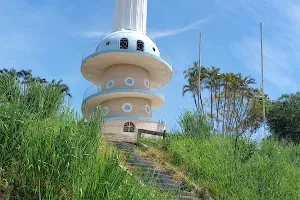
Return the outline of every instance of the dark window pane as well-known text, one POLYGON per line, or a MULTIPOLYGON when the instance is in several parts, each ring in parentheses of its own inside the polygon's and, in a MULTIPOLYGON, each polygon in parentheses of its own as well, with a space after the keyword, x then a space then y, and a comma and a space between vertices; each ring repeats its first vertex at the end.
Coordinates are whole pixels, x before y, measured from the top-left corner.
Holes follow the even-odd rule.
POLYGON ((128 39, 126 38, 122 38, 120 41, 120 49, 128 49, 128 39))
POLYGON ((144 51, 144 42, 140 40, 138 40, 137 43, 137 50, 140 51, 144 51))

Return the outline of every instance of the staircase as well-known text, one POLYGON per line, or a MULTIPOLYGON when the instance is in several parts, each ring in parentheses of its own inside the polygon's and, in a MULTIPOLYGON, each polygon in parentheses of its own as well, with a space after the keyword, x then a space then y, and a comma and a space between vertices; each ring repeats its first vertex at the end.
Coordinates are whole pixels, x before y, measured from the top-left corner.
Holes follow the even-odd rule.
POLYGON ((199 199, 194 193, 184 190, 177 181, 174 180, 171 175, 166 172, 160 170, 155 168, 155 163, 149 161, 134 152, 136 147, 135 142, 136 138, 135 138, 120 134, 107 134, 103 136, 108 140, 124 154, 126 158, 126 164, 135 171, 139 173, 142 179, 146 183, 151 183, 155 184, 159 186, 161 191, 165 192, 169 192, 173 197, 172 199, 192 200, 199 199))

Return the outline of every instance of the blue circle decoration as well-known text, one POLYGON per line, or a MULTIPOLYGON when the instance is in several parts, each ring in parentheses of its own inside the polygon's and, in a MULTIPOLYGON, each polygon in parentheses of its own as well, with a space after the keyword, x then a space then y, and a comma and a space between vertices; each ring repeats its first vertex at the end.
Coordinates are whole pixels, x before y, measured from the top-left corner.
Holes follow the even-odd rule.
POLYGON ((129 85, 132 84, 133 80, 132 82, 132 79, 128 79, 127 82, 129 85))
POLYGON ((108 114, 109 110, 107 107, 104 107, 103 110, 103 115, 106 116, 108 114))
POLYGON ((132 110, 132 105, 128 103, 124 103, 126 104, 123 104, 122 108, 124 112, 131 112, 132 110))
POLYGON ((126 78, 125 81, 126 85, 131 86, 134 84, 134 79, 130 77, 126 78))
POLYGON ((151 109, 149 105, 147 104, 145 107, 146 112, 150 114, 151 113, 151 109))
POLYGON ((114 82, 115 81, 111 80, 107 83, 106 87, 109 88, 113 87, 114 83, 114 82))
POLYGON ((146 78, 144 81, 145 86, 148 88, 149 88, 149 82, 146 78))

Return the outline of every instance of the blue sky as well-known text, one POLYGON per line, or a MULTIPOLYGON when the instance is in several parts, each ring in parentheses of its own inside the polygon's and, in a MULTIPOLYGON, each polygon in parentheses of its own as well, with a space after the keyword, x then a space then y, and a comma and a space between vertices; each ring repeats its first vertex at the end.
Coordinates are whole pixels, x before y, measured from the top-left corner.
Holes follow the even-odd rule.
MULTIPOLYGON (((265 90, 272 99, 276 99, 283 93, 290 93, 299 91, 300 79, 299 65, 300 39, 300 2, 291 0, 229 0, 225 1, 217 0, 148 0, 148 32, 155 37, 156 42, 160 49, 172 58, 173 68, 173 77, 170 83, 164 88, 166 103, 154 116, 166 119, 170 129, 176 127, 176 119, 181 112, 183 108, 193 108, 193 102, 190 94, 182 98, 182 86, 185 82, 182 74, 183 70, 191 66, 193 62, 198 60, 199 33, 203 33, 203 65, 213 65, 220 68, 224 72, 239 72, 245 75, 252 75, 260 85, 260 46, 259 23, 263 22, 264 34, 265 79, 265 90)), ((0 0, 0 58, 1 68, 32 69, 34 75, 50 79, 62 79, 70 86, 73 97, 72 104, 79 113, 83 94, 91 84, 80 74, 80 67, 82 56, 89 48, 95 48, 100 39, 102 34, 111 31, 113 22, 114 0, 69 1, 57 0, 46 1, 40 0, 0 0)))

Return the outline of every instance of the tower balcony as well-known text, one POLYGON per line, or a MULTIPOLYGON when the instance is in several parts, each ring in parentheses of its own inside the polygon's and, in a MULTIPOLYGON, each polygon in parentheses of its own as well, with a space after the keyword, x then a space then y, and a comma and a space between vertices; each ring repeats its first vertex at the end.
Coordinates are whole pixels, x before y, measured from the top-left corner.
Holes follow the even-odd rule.
MULTIPOLYGON (((138 87, 132 88, 128 87, 118 88, 113 88, 109 90, 101 90, 101 88, 96 86, 90 86, 83 95, 82 112, 85 115, 89 115, 96 110, 97 107, 101 105, 108 108, 112 107, 114 111, 117 107, 121 108, 127 101, 132 102, 142 101, 146 102, 144 106, 143 103, 136 104, 136 108, 140 106, 141 110, 145 110, 145 107, 149 108, 151 112, 147 114, 148 113, 143 113, 142 117, 151 117, 152 110, 157 109, 164 105, 165 100, 164 95, 160 90, 152 90, 138 89, 138 87), (122 100, 123 98, 124 102, 120 101, 121 102, 111 104, 112 101, 122 100)), ((114 115, 115 118, 120 115, 114 115)), ((115 114, 117 112, 111 111, 115 114)), ((131 115, 134 116, 140 116, 138 115, 131 115)), ((133 103, 130 105, 134 105, 133 103)))
POLYGON ((128 64, 142 67, 149 72, 149 78, 153 84, 151 85, 150 89, 156 89, 161 87, 168 83, 172 76, 172 63, 170 58, 162 53, 151 39, 146 35, 139 32, 128 30, 123 30, 121 31, 113 32, 104 38, 93 52, 84 54, 82 61, 81 70, 84 77, 95 85, 100 85, 105 69, 112 65, 121 64, 128 64))

